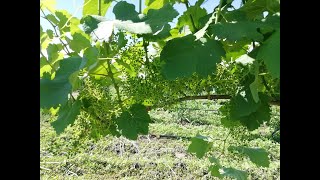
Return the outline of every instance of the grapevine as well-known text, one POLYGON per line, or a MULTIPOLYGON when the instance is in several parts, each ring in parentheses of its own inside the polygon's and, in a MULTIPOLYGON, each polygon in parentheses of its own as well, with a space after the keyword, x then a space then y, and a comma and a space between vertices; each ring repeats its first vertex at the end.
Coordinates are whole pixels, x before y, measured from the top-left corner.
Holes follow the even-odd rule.
MULTIPOLYGON (((51 123, 58 135, 63 133, 66 128, 76 123, 82 125, 82 136, 98 139, 107 135, 122 136, 135 141, 140 134, 148 134, 148 128, 151 121, 148 112, 151 108, 168 108, 183 101, 201 99, 229 99, 219 110, 222 115, 221 124, 229 128, 232 136, 239 137, 247 131, 255 130, 265 123, 269 123, 271 118, 271 105, 280 105, 280 0, 244 0, 238 9, 232 5, 233 0, 220 0, 218 5, 209 12, 201 6, 205 0, 197 0, 194 4, 188 1, 166 0, 145 1, 146 8, 142 9, 141 0, 138 13, 129 1, 117 1, 85 0, 81 19, 74 17, 65 10, 56 10, 48 0, 42 0, 40 6, 41 15, 53 28, 45 30, 40 25, 40 109, 57 110, 57 119, 51 123), (185 3, 186 10, 179 15, 173 4, 185 3), (105 16, 107 11, 112 11, 115 15, 115 20, 108 20, 105 16), (113 9, 109 8, 111 3, 115 3, 113 9)), ((242 154, 249 157, 257 166, 268 167, 269 163, 266 150, 260 148, 248 147, 244 144, 227 147, 222 143, 222 154, 226 151, 242 154)), ((246 172, 229 167, 225 167, 219 163, 218 157, 209 157, 211 174, 216 177, 232 177, 238 179, 246 179, 246 172)), ((204 157, 212 145, 212 138, 199 135, 192 138, 188 151, 200 158, 204 157)))

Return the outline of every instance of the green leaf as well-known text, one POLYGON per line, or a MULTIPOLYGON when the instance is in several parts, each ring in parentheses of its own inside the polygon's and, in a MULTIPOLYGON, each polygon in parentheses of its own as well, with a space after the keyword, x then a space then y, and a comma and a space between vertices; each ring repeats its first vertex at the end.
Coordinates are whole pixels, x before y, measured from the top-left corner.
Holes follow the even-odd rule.
POLYGON ((177 25, 180 28, 184 26, 184 25, 188 25, 191 31, 194 32, 200 28, 200 18, 204 17, 205 16, 207 17, 207 22, 211 16, 211 14, 208 18, 207 13, 207 11, 203 8, 200 7, 201 3, 201 1, 197 1, 197 2, 194 6, 190 6, 183 14, 183 15, 179 17, 177 25), (191 18, 192 16, 193 22, 192 24, 191 18), (195 26, 195 28, 193 27, 195 26), (194 26, 193 25, 194 23, 194 26))
POLYGON ((55 106, 59 104, 64 104, 68 99, 68 94, 72 91, 72 87, 69 81, 69 76, 75 72, 79 70, 80 64, 82 60, 82 58, 78 57, 70 57, 72 58, 67 58, 60 61, 60 67, 57 71, 54 79, 53 80, 43 77, 40 81, 40 108, 49 108, 55 106))
POLYGON ((46 57, 41 57, 40 60, 40 77, 44 76, 43 75, 43 73, 47 72, 50 73, 52 69, 48 62, 47 61, 46 57))
MULTIPOLYGON (((84 0, 84 5, 82 13, 83 16, 90 15, 98 15, 99 11, 99 6, 98 4, 99 0, 84 0)), ((112 2, 112 0, 101 0, 101 16, 105 16, 106 13, 112 2)))
POLYGON ((251 148, 240 146, 236 147, 234 146, 230 146, 228 149, 232 151, 235 150, 248 156, 252 162, 259 166, 264 167, 269 167, 270 161, 269 163, 268 153, 264 150, 266 149, 258 148, 251 148))
POLYGON ((40 80, 40 108, 48 108, 56 106, 59 104, 64 104, 68 99, 68 95, 70 92, 72 87, 68 80, 69 79, 56 79, 52 80, 44 78, 40 80))
POLYGON ((267 97, 266 95, 260 94, 259 96, 260 100, 259 107, 254 112, 247 116, 244 116, 239 118, 241 123, 244 125, 251 131, 256 129, 259 128, 262 123, 265 122, 269 121, 271 117, 270 113, 271 113, 270 105, 268 104, 267 97))
POLYGON ((280 12, 280 0, 266 0, 266 2, 267 10, 272 13, 280 12))
POLYGON ((152 34, 144 34, 143 36, 146 40, 150 42, 154 42, 162 40, 167 38, 172 35, 170 34, 171 26, 169 24, 165 24, 165 25, 162 30, 158 33, 152 34))
POLYGON ((82 62, 80 66, 80 68, 87 67, 89 67, 98 61, 99 49, 95 47, 90 47, 84 50, 83 57, 84 57, 82 62))
POLYGON ((49 38, 52 39, 53 37, 53 31, 50 29, 49 28, 46 32, 49 38))
POLYGON ((57 19, 53 14, 50 14, 46 15, 46 18, 55 25, 58 25, 59 24, 59 20, 57 20, 57 19))
POLYGON ((162 8, 165 4, 169 3, 169 0, 146 0, 145 3, 146 7, 147 6, 143 11, 144 15, 145 13, 146 15, 149 10, 150 9, 158 9, 162 8))
POLYGON ((228 128, 237 127, 241 126, 241 122, 240 124, 239 120, 235 119, 232 119, 228 116, 221 118, 221 123, 223 126, 228 128))
POLYGON ((209 161, 212 163, 214 163, 218 166, 221 166, 219 161, 220 160, 214 157, 209 157, 209 161))
POLYGON ((209 171, 210 171, 212 176, 216 177, 221 178, 223 177, 219 171, 220 167, 221 166, 216 165, 212 165, 209 167, 209 171))
POLYGON ((263 19, 263 23, 267 26, 265 27, 260 28, 260 32, 264 34, 271 32, 271 33, 275 30, 279 31, 280 29, 280 13, 276 13, 276 14, 269 15, 265 18, 267 19, 263 19))
POLYGON ((206 76, 216 71, 216 64, 221 61, 222 56, 225 56, 225 52, 220 42, 210 39, 203 39, 203 42, 199 41, 195 41, 195 36, 191 35, 187 36, 173 39, 167 42, 160 55, 160 60, 166 62, 162 69, 162 71, 166 78, 172 80, 179 77, 189 77, 195 72, 202 76, 206 76))
POLYGON ((209 29, 208 29, 210 25, 213 21, 215 17, 215 13, 211 13, 211 17, 209 17, 209 18, 203 27, 198 31, 193 35, 195 35, 197 40, 203 37, 207 32, 207 30, 211 30, 209 29))
POLYGON ((72 92, 76 91, 81 85, 81 81, 78 75, 79 73, 79 71, 75 71, 74 73, 69 76, 69 81, 72 87, 72 92))
POLYGON ((124 6, 131 5, 125 2, 119 2, 120 4, 116 9, 117 16, 121 19, 125 19, 125 21, 122 20, 106 21, 102 19, 96 19, 98 18, 93 16, 84 18, 80 21, 85 24, 85 32, 94 32, 95 38, 107 41, 110 36, 113 29, 113 26, 117 28, 121 31, 122 30, 132 33, 139 34, 149 34, 158 35, 158 39, 168 35, 169 29, 167 23, 173 20, 179 13, 169 4, 168 4, 161 8, 157 10, 150 10, 146 16, 142 18, 139 17, 141 22, 136 22, 138 21, 135 16, 136 14, 131 7, 129 12, 124 11, 124 6), (100 20, 103 21, 97 24, 100 20))
POLYGON ((80 113, 81 101, 77 100, 73 103, 73 104, 68 102, 64 105, 60 107, 57 120, 51 123, 57 134, 59 134, 63 132, 65 128, 69 127, 67 126, 73 124, 76 118, 80 113))
POLYGON ((232 168, 222 168, 224 172, 221 174, 224 176, 235 178, 237 180, 247 180, 247 173, 244 171, 239 170, 232 168))
POLYGON ((114 13, 117 20, 123 20, 121 21, 131 20, 133 22, 137 22, 141 21, 139 17, 139 13, 135 11, 135 6, 132 4, 128 3, 125 1, 120 1, 115 5, 113 9, 113 13, 114 13))
POLYGON ((211 143, 208 139, 208 137, 202 136, 198 134, 196 134, 198 135, 192 138, 191 139, 191 144, 189 146, 187 151, 190 153, 195 153, 198 158, 202 158, 205 154, 207 152, 208 152, 212 145, 212 141, 211 143))
POLYGON ((252 96, 255 102, 258 103, 259 101, 259 96, 258 92, 260 83, 259 82, 259 65, 256 61, 254 64, 254 72, 255 78, 254 82, 249 85, 250 90, 252 94, 252 96))
POLYGON ((151 121, 150 117, 147 111, 146 112, 146 107, 140 104, 133 104, 129 109, 128 111, 124 111, 115 121, 118 126, 119 131, 120 129, 121 134, 127 138, 132 140, 136 140, 138 136, 138 134, 142 134, 144 135, 148 134, 149 126, 149 124, 151 121))
POLYGON ((128 41, 125 37, 124 33, 122 32, 118 32, 118 39, 117 43, 118 45, 118 49, 122 49, 120 48, 125 47, 128 41))
POLYGON ((264 11, 268 11, 271 13, 275 13, 280 11, 280 0, 248 0, 242 7, 230 13, 234 16, 236 16, 238 12, 245 13, 246 17, 251 20, 257 19, 262 16, 262 15, 264 11))
POLYGON ((80 20, 81 25, 82 24, 83 24, 83 28, 85 33, 89 34, 93 31, 98 28, 98 24, 101 22, 106 21, 106 18, 101 16, 93 15, 88 15, 84 17, 80 20))
POLYGON ((166 4, 161 8, 157 10, 153 9, 151 9, 148 11, 145 23, 150 25, 151 28, 153 33, 155 33, 163 28, 165 24, 172 21, 175 17, 179 15, 179 14, 170 4, 166 4))
POLYGON ((263 42, 258 52, 257 59, 262 59, 265 63, 271 75, 275 78, 280 78, 280 30, 277 31, 275 31, 264 43, 263 42))
POLYGON ((71 49, 78 53, 80 53, 80 51, 88 47, 91 47, 91 44, 89 39, 86 34, 78 33, 76 33, 72 35, 72 39, 73 38, 70 42, 69 45, 71 49))
POLYGON ((56 17, 58 17, 59 21, 59 23, 57 24, 60 30, 60 32, 69 32, 70 30, 69 23, 70 25, 69 17, 70 19, 72 15, 67 11, 65 10, 57 10, 55 13, 56 17))
POLYGON ((56 4, 56 0, 40 0, 40 5, 41 9, 47 8, 46 9, 48 10, 52 13, 54 13, 56 4))
POLYGON ((61 60, 63 58, 63 54, 59 52, 63 49, 61 48, 63 48, 61 44, 49 44, 47 48, 48 60, 52 65, 59 60, 61 60))
POLYGON ((231 119, 238 119, 241 117, 247 116, 254 112, 256 112, 259 107, 261 103, 256 103, 253 99, 251 91, 247 90, 243 91, 242 91, 230 100, 230 113, 231 119))
POLYGON ((247 21, 245 22, 225 23, 219 23, 212 25, 211 26, 211 32, 219 38, 222 39, 226 38, 227 40, 231 42, 243 40, 245 39, 257 41, 261 42, 263 39, 263 35, 257 31, 258 29, 259 28, 263 26, 263 24, 256 22, 251 21, 247 21))

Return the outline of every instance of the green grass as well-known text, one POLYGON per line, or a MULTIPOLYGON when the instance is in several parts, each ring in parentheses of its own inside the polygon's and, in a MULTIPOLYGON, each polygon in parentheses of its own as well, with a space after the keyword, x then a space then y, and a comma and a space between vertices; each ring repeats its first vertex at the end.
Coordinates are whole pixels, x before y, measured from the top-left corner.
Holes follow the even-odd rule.
MULTIPOLYGON (((40 171, 41 179, 135 179, 179 179, 183 180, 188 179, 217 179, 208 174, 208 168, 210 163, 207 157, 214 156, 219 158, 223 166, 227 167, 231 167, 247 171, 249 175, 248 179, 280 179, 280 144, 275 141, 271 138, 271 133, 279 120, 279 116, 274 116, 270 124, 262 127, 252 132, 248 132, 244 129, 238 130, 245 133, 244 137, 233 131, 226 141, 224 151, 223 150, 223 141, 230 131, 220 125, 220 116, 212 111, 184 110, 175 109, 171 112, 162 110, 149 112, 154 122, 150 126, 149 133, 153 135, 139 136, 138 141, 132 141, 121 137, 119 138, 108 136, 97 141, 87 139, 79 141, 79 136, 75 127, 69 128, 59 136, 56 135, 53 129, 50 125, 50 116, 42 113, 40 122, 41 126, 41 138, 40 171), (264 168, 258 167, 254 164, 246 157, 233 154, 227 151, 228 145, 244 145, 252 147, 259 147, 264 148, 269 152, 270 164, 270 168, 264 168), (206 157, 199 159, 193 155, 186 152, 190 142, 186 139, 178 137, 193 137, 198 133, 202 135, 209 136, 215 139, 212 150, 208 153, 206 157), (160 137, 160 135, 173 135, 178 138, 170 138, 160 137)), ((187 102, 182 107, 207 109, 218 108, 214 103, 204 105, 203 102, 187 102)), ((273 109, 273 113, 277 114, 279 109, 273 109)))

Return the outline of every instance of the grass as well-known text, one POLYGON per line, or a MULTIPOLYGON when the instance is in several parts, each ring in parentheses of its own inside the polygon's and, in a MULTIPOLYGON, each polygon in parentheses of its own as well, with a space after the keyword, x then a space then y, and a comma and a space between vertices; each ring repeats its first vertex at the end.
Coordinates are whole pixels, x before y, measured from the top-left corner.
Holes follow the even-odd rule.
MULTIPOLYGON (((229 130, 220 125, 220 117, 215 111, 187 110, 178 108, 207 109, 218 108, 217 104, 204 101, 202 101, 184 103, 170 112, 165 110, 151 111, 150 114, 153 120, 149 130, 150 135, 140 136, 137 141, 132 141, 121 137, 119 138, 108 136, 97 141, 87 139, 79 141, 76 129, 76 127, 69 128, 59 136, 56 135, 53 129, 50 125, 50 116, 42 113, 40 122, 41 126, 41 135, 40 173, 41 179, 129 179, 179 179, 183 180, 194 179, 217 179, 208 172, 210 163, 207 157, 214 156, 219 158, 223 166, 236 168, 248 172, 248 179, 280 179, 280 144, 271 138, 274 127, 279 121, 279 116, 274 115, 271 122, 252 132, 248 132, 244 129, 237 130, 245 133, 241 137, 237 131, 233 131, 225 142, 225 148, 223 148, 223 141, 229 133, 229 130), (228 152, 227 147, 230 145, 244 145, 251 147, 259 147, 264 148, 269 152, 270 164, 269 168, 258 167, 254 164, 246 157, 238 155, 228 152), (215 139, 212 150, 207 154, 206 158, 199 159, 186 151, 190 142, 188 139, 181 137, 193 137, 198 133, 202 135, 209 136, 215 139), (177 138, 160 136, 163 135, 171 135, 177 138)), ((278 114, 278 109, 273 109, 273 113, 278 114)))

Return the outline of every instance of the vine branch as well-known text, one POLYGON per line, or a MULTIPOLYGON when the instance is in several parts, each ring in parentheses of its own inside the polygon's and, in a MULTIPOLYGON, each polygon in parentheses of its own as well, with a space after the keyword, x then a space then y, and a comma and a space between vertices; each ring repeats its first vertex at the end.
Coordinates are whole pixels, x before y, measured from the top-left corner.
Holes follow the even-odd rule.
MULTIPOLYGON (((148 51, 147 46, 149 45, 149 41, 148 43, 144 38, 145 37, 142 37, 144 50, 145 52, 145 57, 146 63, 145 63, 147 67, 149 64, 148 51)), ((139 12, 141 15, 142 11, 142 0, 139 0, 139 12)))
POLYGON ((216 16, 215 20, 215 24, 217 24, 219 16, 220 16, 221 8, 223 1, 224 0, 220 0, 219 5, 218 7, 216 16))
POLYGON ((98 0, 98 15, 101 16, 101 0, 98 0))
POLYGON ((64 43, 60 37, 60 36, 57 31, 56 28, 57 26, 52 23, 47 17, 47 16, 42 9, 40 9, 42 13, 44 16, 43 18, 47 20, 52 26, 57 38, 58 38, 61 43, 63 46, 63 50, 64 50, 66 54, 70 56, 71 53, 69 51, 66 45, 65 43, 64 45, 64 43))
MULTIPOLYGON (((195 25, 194 20, 191 14, 189 14, 190 20, 191 20, 194 31, 197 32, 198 30, 195 25)), ((187 10, 190 8, 189 3, 190 2, 186 1, 184 3, 186 6, 187 10)))
MULTIPOLYGON (((114 88, 115 88, 118 100, 119 105, 122 110, 123 110, 122 102, 120 93, 118 84, 116 82, 114 78, 114 75, 111 68, 111 61, 107 61, 108 69, 108 74, 111 79, 112 83, 114 84, 114 88)), ((105 51, 106 51, 106 55, 108 55, 109 54, 108 49, 109 49, 109 45, 106 43, 104 43, 105 51)))
MULTIPOLYGON (((46 59, 46 61, 49 66, 55 71, 57 70, 51 65, 52 64, 48 61, 47 57, 46 59)), ((41 50, 40 49, 40 54, 44 57, 45 57, 47 56, 45 56, 41 50)))

